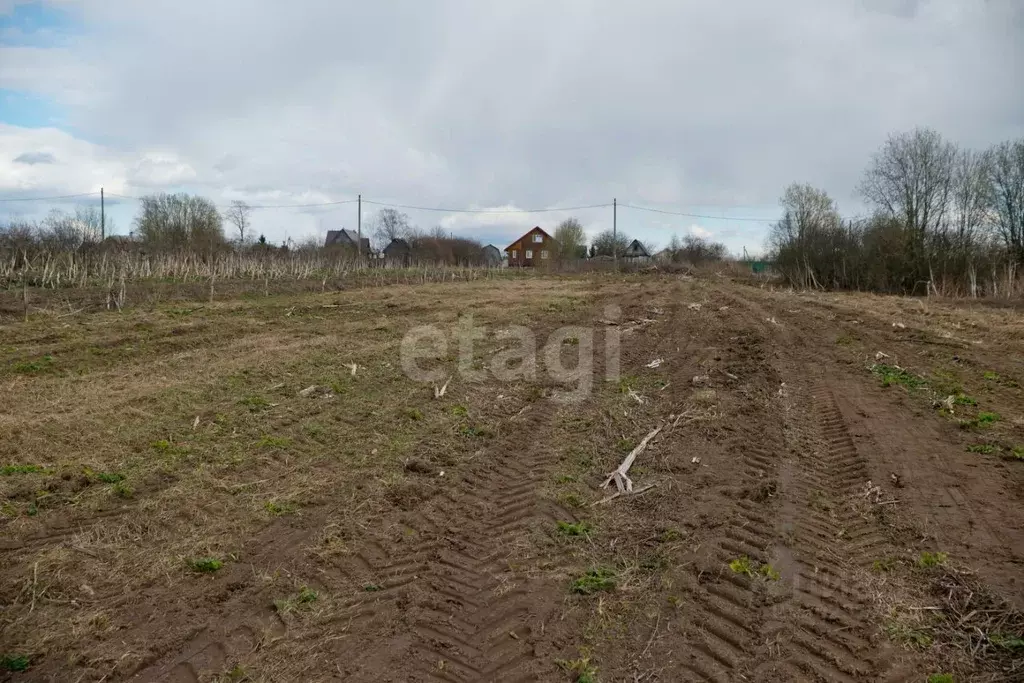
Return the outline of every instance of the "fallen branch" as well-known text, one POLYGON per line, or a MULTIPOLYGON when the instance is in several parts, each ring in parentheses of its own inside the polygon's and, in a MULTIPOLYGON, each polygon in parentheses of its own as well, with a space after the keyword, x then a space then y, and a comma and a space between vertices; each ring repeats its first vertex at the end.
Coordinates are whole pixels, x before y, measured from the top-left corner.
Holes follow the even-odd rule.
POLYGON ((605 498, 598 500, 591 504, 592 507, 608 503, 626 494, 629 497, 638 496, 653 488, 657 487, 658 483, 652 483, 630 493, 619 491, 605 498))
POLYGON ((449 377, 439 389, 436 385, 434 388, 434 396, 436 400, 444 396, 451 380, 453 376, 449 376, 449 377))
POLYGON ((623 461, 616 470, 609 474, 608 478, 602 484, 601 488, 606 488, 613 480, 620 492, 625 491, 633 491, 632 482, 628 476, 628 471, 636 458, 647 446, 650 441, 662 430, 664 423, 663 423, 649 433, 644 438, 630 453, 623 461))

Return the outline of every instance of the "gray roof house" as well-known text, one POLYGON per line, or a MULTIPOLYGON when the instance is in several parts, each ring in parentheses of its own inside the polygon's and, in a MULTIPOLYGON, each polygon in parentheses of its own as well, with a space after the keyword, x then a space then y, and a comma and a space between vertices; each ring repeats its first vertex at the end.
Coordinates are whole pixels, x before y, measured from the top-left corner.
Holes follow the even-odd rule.
POLYGON ((504 261, 501 251, 497 247, 492 244, 489 244, 482 248, 482 255, 485 266, 500 266, 504 261))
POLYGON ((357 244, 361 244, 361 253, 370 253, 370 245, 369 238, 359 238, 357 233, 344 229, 338 230, 328 230, 324 247, 339 246, 347 246, 355 248, 357 244))
POLYGON ((394 238, 383 250, 382 255, 388 265, 397 265, 408 266, 411 258, 411 246, 405 239, 399 238, 394 238))
POLYGON ((639 240, 634 239, 628 246, 624 252, 623 257, 631 259, 650 259, 650 253, 639 240))

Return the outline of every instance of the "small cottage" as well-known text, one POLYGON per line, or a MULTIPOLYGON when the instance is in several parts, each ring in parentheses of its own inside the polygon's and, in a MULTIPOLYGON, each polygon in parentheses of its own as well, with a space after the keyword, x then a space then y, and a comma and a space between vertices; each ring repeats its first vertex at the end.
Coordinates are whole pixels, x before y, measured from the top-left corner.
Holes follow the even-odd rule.
POLYGON ((405 239, 399 238, 394 238, 384 249, 382 254, 386 267, 408 267, 411 262, 411 246, 405 239))
POLYGON ((508 267, 533 267, 547 264, 554 260, 556 243, 553 237, 537 226, 504 249, 507 256, 508 267))
POLYGON ((484 265, 490 267, 497 267, 501 265, 503 260, 499 249, 492 244, 489 244, 481 249, 481 258, 484 265))
POLYGON ((360 238, 357 233, 344 229, 338 230, 328 230, 325 242, 325 248, 334 246, 349 247, 353 249, 360 247, 359 251, 364 254, 370 254, 370 243, 369 238, 360 238))
POLYGON ((639 240, 635 239, 627 246, 623 254, 624 258, 636 261, 646 261, 651 259, 650 254, 644 245, 639 240))

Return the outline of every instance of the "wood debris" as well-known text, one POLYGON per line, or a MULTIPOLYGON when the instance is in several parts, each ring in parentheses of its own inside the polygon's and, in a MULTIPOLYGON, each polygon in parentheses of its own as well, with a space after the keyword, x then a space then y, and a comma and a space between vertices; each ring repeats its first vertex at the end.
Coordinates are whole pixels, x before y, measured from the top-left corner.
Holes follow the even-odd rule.
POLYGON ((640 443, 626 457, 616 470, 609 474, 607 478, 600 488, 606 488, 614 481, 619 492, 627 491, 632 493, 633 489, 632 482, 628 476, 628 471, 638 455, 645 449, 651 440, 659 434, 665 424, 663 423, 648 433, 640 443))
POLYGON ((434 398, 439 399, 444 396, 451 380, 453 376, 449 376, 445 383, 440 387, 434 386, 434 398))

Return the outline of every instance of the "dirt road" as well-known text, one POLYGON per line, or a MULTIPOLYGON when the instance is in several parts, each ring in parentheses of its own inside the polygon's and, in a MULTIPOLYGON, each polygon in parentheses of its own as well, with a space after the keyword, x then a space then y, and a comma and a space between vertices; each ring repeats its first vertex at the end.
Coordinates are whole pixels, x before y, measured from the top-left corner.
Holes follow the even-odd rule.
POLYGON ((621 280, 545 280, 424 286, 147 312, 109 319, 10 325, 0 422, 9 435, 0 454, 11 470, 0 482, 3 499, 2 644, 12 680, 265 681, 877 681, 1024 680, 1024 520, 1024 318, 1013 310, 856 295, 799 295, 713 280, 638 277, 621 280), (438 362, 453 379, 444 397, 401 372, 399 341, 414 325, 429 323, 448 331, 469 312, 489 331, 475 349, 476 382, 453 371, 459 350, 451 344, 438 362), (492 370, 509 343, 494 332, 525 324, 540 344, 572 324, 552 348, 567 363, 593 346, 593 390, 580 403, 566 400, 573 383, 552 378, 543 359, 532 379, 501 381, 492 370), (650 430, 662 428, 629 471, 639 493, 606 502, 602 481, 650 430))

